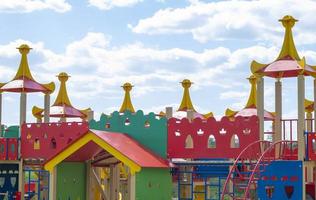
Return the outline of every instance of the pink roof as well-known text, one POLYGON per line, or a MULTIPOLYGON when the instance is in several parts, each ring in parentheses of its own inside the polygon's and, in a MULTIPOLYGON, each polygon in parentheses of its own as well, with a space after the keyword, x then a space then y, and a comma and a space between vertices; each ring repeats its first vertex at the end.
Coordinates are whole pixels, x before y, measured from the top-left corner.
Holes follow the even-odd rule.
MULTIPOLYGON (((246 109, 242 109, 242 110, 237 112, 235 116, 237 117, 238 116, 246 117, 257 116, 257 108, 244 108, 246 109)), ((264 118, 267 119, 274 119, 274 115, 273 117, 272 113, 265 111, 264 112, 264 118)))
POLYGON ((66 105, 62 105, 60 106, 51 106, 50 111, 50 116, 53 117, 68 117, 66 118, 74 117, 78 117, 82 118, 86 117, 86 115, 78 110, 79 109, 74 108, 71 106, 66 105))
POLYGON ((0 89, 0 91, 13 92, 46 92, 49 90, 40 84, 35 81, 25 78, 23 79, 21 79, 13 80, 3 85, 0 89))
POLYGON ((313 68, 308 65, 305 65, 303 69, 303 67, 299 65, 298 61, 291 59, 282 59, 275 61, 267 65, 259 71, 263 72, 266 76, 275 77, 296 77, 303 71, 305 72, 302 74, 306 75, 315 74, 316 72, 313 68))
MULTIPOLYGON (((168 168, 168 162, 144 147, 140 144, 127 135, 122 133, 118 133, 110 132, 95 130, 90 130, 90 132, 94 134, 108 144, 125 156, 142 167, 159 168, 168 168)), ((89 142, 66 159, 66 160, 71 161, 83 161, 87 160, 91 158, 103 149, 92 141, 89 142)), ((73 144, 77 141, 73 141, 72 145, 73 144)))

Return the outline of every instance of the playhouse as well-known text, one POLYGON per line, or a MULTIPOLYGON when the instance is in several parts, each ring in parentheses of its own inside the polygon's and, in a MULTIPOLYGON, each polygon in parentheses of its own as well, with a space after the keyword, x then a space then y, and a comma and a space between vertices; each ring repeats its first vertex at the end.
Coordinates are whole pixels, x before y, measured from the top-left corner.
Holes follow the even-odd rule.
POLYGON ((108 114, 102 114, 99 119, 95 119, 92 108, 80 109, 73 106, 67 92, 67 82, 72 80, 65 71, 56 76, 60 82, 56 99, 52 105, 50 96, 55 90, 55 82, 43 84, 36 81, 32 75, 27 57, 31 49, 28 45, 22 44, 18 49, 21 55, 20 65, 13 79, 0 85, 0 200, 12 199, 39 200, 222 200, 250 200, 290 199, 295 200, 316 199, 316 119, 316 111, 316 78, 314 82, 314 100, 305 99, 305 76, 316 77, 316 67, 306 63, 306 59, 299 56, 294 43, 292 29, 297 21, 291 16, 285 16, 280 20, 285 30, 284 39, 281 51, 271 63, 263 64, 253 60, 250 66, 251 73, 249 77, 250 89, 249 97, 243 109, 235 111, 228 108, 221 119, 215 119, 212 112, 201 114, 195 109, 189 91, 193 84, 190 80, 184 79, 181 83, 183 90, 183 97, 176 112, 171 106, 158 113, 146 113, 133 107, 131 93, 134 86, 130 83, 123 84, 124 96, 120 109, 108 114), (286 78, 297 78, 297 119, 284 119, 282 113, 282 81, 286 78), (20 93, 20 114, 19 125, 7 127, 1 123, 2 111, 2 97, 7 92, 20 93), (32 111, 37 123, 28 123, 26 119, 27 94, 37 92, 44 94, 44 108, 34 105, 32 111), (264 82, 265 78, 275 78, 275 111, 267 111, 264 107, 264 82), (266 132, 265 125, 271 124, 272 130, 266 132), (50 118, 57 118, 58 122, 51 123, 50 118))

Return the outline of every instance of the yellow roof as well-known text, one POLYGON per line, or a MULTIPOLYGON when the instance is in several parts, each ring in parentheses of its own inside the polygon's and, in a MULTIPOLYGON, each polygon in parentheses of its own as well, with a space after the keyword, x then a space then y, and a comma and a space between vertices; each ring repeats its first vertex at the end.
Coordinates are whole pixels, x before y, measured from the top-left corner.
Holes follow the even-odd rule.
POLYGON ((179 109, 178 107, 178 111, 184 111, 191 110, 195 111, 195 110, 192 103, 190 96, 189 89, 193 83, 189 80, 188 79, 184 79, 181 83, 183 88, 184 88, 183 96, 179 109))
POLYGON ((133 86, 129 83, 125 83, 122 87, 124 89, 125 93, 123 102, 119 111, 120 112, 122 113, 126 111, 129 111, 133 113, 135 112, 131 99, 130 95, 130 91, 131 91, 133 86))

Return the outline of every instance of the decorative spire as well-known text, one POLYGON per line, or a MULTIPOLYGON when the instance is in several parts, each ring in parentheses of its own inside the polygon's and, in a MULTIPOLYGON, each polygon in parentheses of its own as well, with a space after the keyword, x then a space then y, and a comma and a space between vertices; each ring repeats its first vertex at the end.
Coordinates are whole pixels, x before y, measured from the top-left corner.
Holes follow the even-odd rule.
POLYGON ((297 52, 293 38, 292 29, 297 21, 299 21, 289 15, 287 15, 278 21, 282 22, 283 27, 285 28, 285 32, 284 39, 281 51, 277 59, 282 59, 288 56, 290 56, 293 60, 297 60, 297 61, 301 60, 297 52))
POLYGON ((19 68, 13 80, 15 80, 27 78, 30 80, 34 81, 34 79, 31 74, 28 63, 27 55, 30 51, 33 48, 31 48, 27 45, 26 44, 22 44, 23 45, 19 45, 21 46, 17 48, 19 51, 21 55, 21 59, 20 63, 19 68))
MULTIPOLYGON (((67 73, 63 72, 57 76, 60 82, 60 86, 58 94, 54 103, 51 107, 50 110, 50 117, 67 118, 74 118, 76 117, 84 119, 88 119, 88 114, 92 111, 90 108, 82 110, 77 109, 72 106, 68 96, 66 85, 66 83, 69 77, 70 77, 67 73)), ((40 108, 36 106, 33 106, 32 112, 33 116, 37 118, 38 120, 42 118, 44 109, 40 108)))
POLYGON ((63 105, 72 106, 69 99, 66 86, 66 83, 69 77, 67 73, 63 72, 62 72, 57 76, 60 82, 60 88, 57 97, 53 106, 58 106, 63 105))
POLYGON ((184 91, 182 100, 179 108, 178 111, 184 111, 191 110, 195 111, 195 110, 192 103, 190 96, 189 89, 193 83, 189 80, 188 79, 184 79, 181 83, 183 88, 184 88, 184 91))
POLYGON ((257 79, 255 75, 251 75, 248 79, 251 85, 251 89, 250 92, 246 106, 246 108, 248 108, 255 107, 256 109, 257 103, 256 99, 257 93, 256 87, 257 79))
POLYGON ((132 89, 133 85, 131 85, 131 84, 127 82, 128 83, 126 83, 122 86, 120 86, 124 89, 125 93, 123 102, 119 111, 119 112, 123 113, 122 112, 128 111, 127 110, 133 113, 135 112, 134 108, 131 101, 130 92, 132 89))

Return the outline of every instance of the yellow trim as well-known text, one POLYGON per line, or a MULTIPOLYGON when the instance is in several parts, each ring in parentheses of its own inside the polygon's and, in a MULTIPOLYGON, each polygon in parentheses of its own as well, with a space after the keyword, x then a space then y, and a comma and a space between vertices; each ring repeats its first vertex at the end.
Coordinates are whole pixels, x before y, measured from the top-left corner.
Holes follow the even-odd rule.
POLYGON ((49 91, 48 94, 50 94, 54 92, 55 88, 55 83, 53 82, 49 82, 51 83, 43 84, 41 85, 43 86, 49 91))
POLYGON ((215 116, 213 114, 212 112, 208 112, 210 113, 202 114, 205 119, 207 119, 215 116))
POLYGON ((313 112, 314 108, 312 105, 314 104, 314 102, 307 99, 305 99, 304 102, 305 112, 309 112, 307 113, 312 112, 313 112))
POLYGON ((92 132, 88 132, 87 134, 72 144, 68 146, 68 147, 53 158, 44 165, 44 168, 49 171, 52 171, 54 167, 71 155, 82 147, 89 142, 92 141, 98 145, 109 153, 129 167, 132 173, 133 174, 140 171, 141 170, 141 166, 134 162, 103 140, 92 132))
POLYGON ((246 108, 248 108, 254 106, 256 107, 257 105, 257 91, 256 87, 257 83, 257 79, 255 75, 251 75, 248 79, 251 85, 251 89, 250 92, 246 106, 246 108))
POLYGON ((124 89, 125 93, 123 102, 119 111, 120 112, 122 113, 128 110, 129 111, 133 113, 135 112, 131 99, 130 95, 130 91, 131 91, 133 86, 129 83, 125 83, 122 87, 124 89))
POLYGON ((258 61, 253 60, 251 63, 251 72, 256 75, 259 75, 260 75, 260 73, 258 74, 258 70, 259 71, 266 66, 266 64, 262 64, 257 62, 258 61))
POLYGON ((191 87, 192 83, 190 80, 186 79, 184 79, 181 83, 183 88, 184 88, 183 96, 179 109, 178 107, 178 111, 184 111, 191 110, 195 111, 195 110, 192 103, 190 96, 189 89, 191 87))

